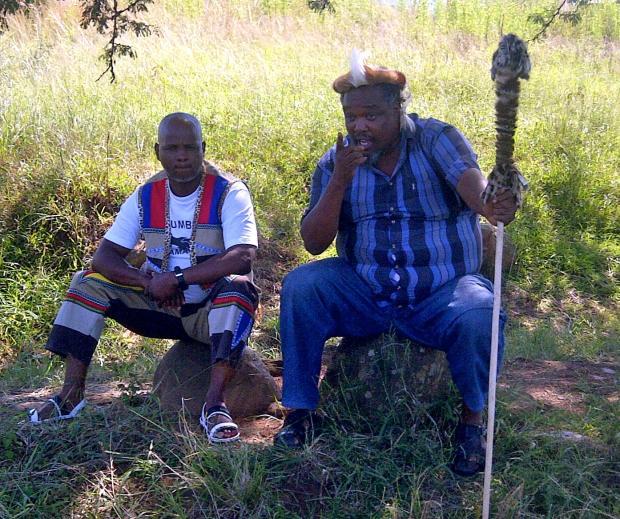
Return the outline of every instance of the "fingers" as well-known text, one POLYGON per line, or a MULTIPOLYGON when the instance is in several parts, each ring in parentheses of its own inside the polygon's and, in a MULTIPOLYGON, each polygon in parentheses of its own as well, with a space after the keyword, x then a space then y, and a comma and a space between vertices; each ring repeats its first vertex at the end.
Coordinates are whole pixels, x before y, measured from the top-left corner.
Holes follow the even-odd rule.
POLYGON ((367 156, 363 152, 363 148, 358 146, 354 146, 350 146, 341 148, 341 150, 337 153, 336 158, 336 162, 343 167, 348 168, 353 168, 363 163, 367 160, 367 156))
POLYGON ((485 209, 483 212, 484 215, 491 224, 495 226, 500 222, 508 224, 515 219, 515 214, 518 209, 515 198, 512 192, 506 189, 502 189, 496 193, 490 201, 485 204, 485 209))
POLYGON ((336 158, 348 157, 349 155, 353 155, 357 156, 359 154, 361 155, 364 148, 361 146, 356 146, 350 143, 347 147, 344 143, 344 138, 341 132, 338 132, 337 140, 336 145, 336 158))
POLYGON ((163 301, 159 302, 159 306, 165 308, 180 308, 184 304, 185 300, 183 294, 179 292, 171 297, 163 301))
POLYGON ((501 190, 496 193, 493 199, 494 204, 499 204, 514 203, 514 196, 511 191, 505 190, 501 190))
POLYGON ((338 132, 337 139, 336 147, 336 151, 339 152, 344 149, 344 143, 343 136, 341 132, 338 132))
POLYGON ((504 224, 508 224, 514 220, 516 211, 516 206, 514 204, 505 206, 495 205, 492 212, 491 218, 488 218, 491 223, 495 226, 499 222, 503 222, 504 224), (494 222, 490 220, 496 220, 494 222))

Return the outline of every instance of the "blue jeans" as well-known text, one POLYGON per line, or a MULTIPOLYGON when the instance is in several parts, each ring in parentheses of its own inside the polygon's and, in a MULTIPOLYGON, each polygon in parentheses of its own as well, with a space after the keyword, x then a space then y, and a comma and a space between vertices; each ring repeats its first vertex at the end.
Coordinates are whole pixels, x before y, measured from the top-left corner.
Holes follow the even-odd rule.
MULTIPOLYGON (((462 276, 440 287, 430 297, 400 309, 392 305, 384 308, 377 305, 371 291, 350 265, 340 258, 329 258, 300 266, 285 277, 281 294, 280 330, 284 365, 283 404, 290 409, 315 409, 319 402, 318 384, 324 343, 329 337, 350 336, 367 336, 386 332, 393 328, 413 341, 446 353, 453 380, 468 408, 474 412, 482 411, 487 398, 493 299, 492 283, 479 274, 462 276)), ((500 316, 500 330, 498 367, 501 362, 504 344, 503 331, 506 319, 503 311, 500 316)))

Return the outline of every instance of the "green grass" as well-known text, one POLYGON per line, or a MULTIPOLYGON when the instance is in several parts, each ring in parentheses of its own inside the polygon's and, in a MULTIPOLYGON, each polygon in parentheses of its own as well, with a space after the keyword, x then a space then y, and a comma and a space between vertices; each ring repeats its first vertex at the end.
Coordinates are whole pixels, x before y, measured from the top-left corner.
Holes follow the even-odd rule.
MULTIPOLYGON (((327 424, 326 431, 314 444, 297 453, 247 445, 216 449, 209 447, 203 434, 191 424, 161 415, 154 399, 133 401, 125 398, 106 408, 88 410, 80 420, 61 426, 30 428, 17 425, 17 418, 8 419, 0 435, 2 496, 7 518, 21 511, 24 517, 60 517, 69 512, 77 517, 125 517, 145 512, 154 517, 477 517, 480 512, 481 481, 456 479, 447 468, 450 452, 449 430, 454 418, 450 413, 455 397, 429 408, 426 415, 417 410, 375 417, 375 421, 360 423, 359 414, 328 406, 329 414, 340 418, 327 424)), ((567 413, 540 408, 520 413, 511 412, 502 398, 499 402, 495 472, 494 477, 494 507, 508 511, 508 517, 613 517, 620 511, 614 488, 618 480, 618 427, 609 421, 610 405, 592 396, 590 412, 582 421, 567 413), (567 429, 588 436, 589 442, 569 443, 548 433, 567 429)))
MULTIPOLYGON (((159 38, 131 39, 139 59, 119 61, 116 85, 96 80, 103 68, 97 57, 105 42, 98 34, 80 29, 76 4, 54 1, 28 18, 14 17, 0 39, 0 361, 0 393, 61 384, 61 364, 42 353, 42 345, 72 272, 86 264, 123 199, 158 166, 152 151, 157 124, 165 113, 181 110, 197 114, 203 125, 208 157, 249 182, 262 234, 299 262, 306 261, 297 232, 315 162, 344 127, 337 97, 330 82, 345 69, 351 47, 369 48, 375 61, 405 71, 413 94, 412 111, 454 123, 472 141, 484 172, 494 163, 493 90, 487 69, 501 32, 514 31, 527 38, 538 31, 527 15, 555 5, 553 1, 462 0, 439 5, 433 15, 422 1, 393 10, 368 0, 339 0, 335 15, 311 13, 302 0, 157 1, 148 18, 162 30, 159 38)), ((193 423, 162 415, 154 399, 134 399, 134 385, 148 382, 167 344, 126 335, 119 326, 109 326, 96 353, 90 381, 124 381, 127 394, 109 407, 88 410, 83 420, 62 427, 26 428, 17 424, 23 417, 10 408, 0 408, 0 517, 355 517, 476 517, 480 514, 481 482, 455 479, 447 468, 456 396, 430 407, 427 414, 404 410, 371 421, 344 406, 330 407, 327 433, 302 453, 281 453, 268 447, 210 448, 193 423)), ((618 296, 620 196, 620 5, 609 2, 588 7, 580 25, 555 23, 544 40, 530 45, 534 73, 522 89, 516 157, 531 186, 524 209, 508 229, 518 248, 518 261, 510 273, 505 297, 513 317, 508 330, 507 368, 514 359, 618 362, 618 296)), ((517 409, 524 395, 500 389, 493 502, 499 517, 576 518, 618 517, 618 405, 584 383, 587 412, 581 415, 541 405, 517 409), (566 430, 585 435, 587 443, 566 442, 548 433, 566 430)), ((277 307, 269 307, 253 346, 268 357, 278 357, 277 307)))

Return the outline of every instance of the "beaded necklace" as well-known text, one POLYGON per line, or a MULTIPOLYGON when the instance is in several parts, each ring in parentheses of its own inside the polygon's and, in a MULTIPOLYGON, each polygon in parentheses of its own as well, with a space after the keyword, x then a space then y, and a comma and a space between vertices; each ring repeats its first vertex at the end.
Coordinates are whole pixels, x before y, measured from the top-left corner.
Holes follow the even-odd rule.
MULTIPOLYGON (((165 202, 165 224, 164 247, 161 270, 163 272, 167 272, 171 250, 170 210, 170 194, 169 179, 166 177, 165 202)), ((191 266, 195 266, 197 262, 196 257, 195 244, 198 220, 200 213, 202 202, 202 196, 206 174, 204 171, 197 190, 197 200, 193 216, 191 237, 190 238, 190 262, 191 266)))

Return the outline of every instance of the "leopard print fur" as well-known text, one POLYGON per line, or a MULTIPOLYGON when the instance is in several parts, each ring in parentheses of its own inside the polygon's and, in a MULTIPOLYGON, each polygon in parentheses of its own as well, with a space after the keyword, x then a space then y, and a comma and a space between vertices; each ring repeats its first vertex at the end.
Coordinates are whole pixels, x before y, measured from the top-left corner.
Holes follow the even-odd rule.
POLYGON ((520 173, 514 162, 513 156, 514 150, 514 138, 520 89, 520 79, 528 79, 531 67, 526 44, 514 34, 508 34, 502 38, 498 48, 493 55, 491 74, 492 78, 495 82, 496 96, 496 163, 488 179, 488 184, 482 195, 484 204, 499 191, 505 189, 511 191, 518 206, 522 207, 523 193, 528 187, 527 181, 520 173))

